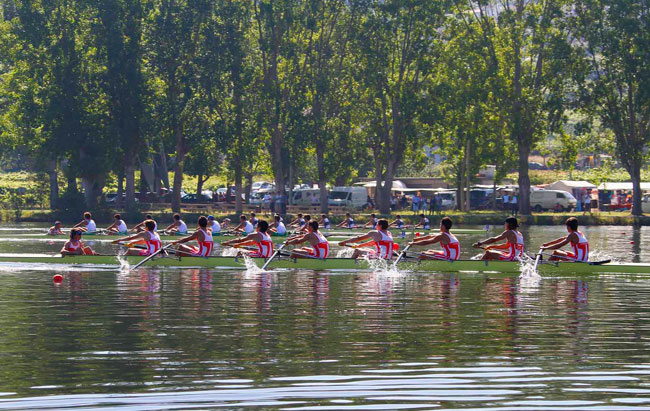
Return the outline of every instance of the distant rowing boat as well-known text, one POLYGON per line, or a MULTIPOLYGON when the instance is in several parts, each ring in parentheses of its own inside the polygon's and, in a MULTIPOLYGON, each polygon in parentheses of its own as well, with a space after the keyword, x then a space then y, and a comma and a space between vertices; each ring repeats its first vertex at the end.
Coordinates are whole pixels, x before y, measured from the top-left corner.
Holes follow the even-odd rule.
MULTIPOLYGON (((399 269, 420 272, 486 272, 517 273, 521 271, 521 266, 518 262, 463 260, 453 262, 428 260, 420 262, 414 259, 406 259, 399 263, 399 269)), ((270 268, 292 269, 327 270, 358 270, 369 271, 390 268, 392 262, 345 258, 315 259, 293 259, 283 256, 271 262, 270 268)), ((602 273, 621 273, 650 274, 650 264, 637 264, 604 262, 588 263, 559 262, 555 263, 546 262, 538 267, 539 271, 545 274, 574 275, 602 273)), ((21 256, 13 255, 11 256, 0 256, 0 263, 29 264, 98 265, 118 266, 118 256, 75 256, 43 255, 27 255, 21 256)), ((245 258, 215 256, 206 258, 198 257, 161 257, 149 261, 143 266, 156 267, 193 267, 246 269, 245 258)), ((145 257, 135 256, 121 257, 131 265, 135 265, 145 257)), ((248 259, 260 268, 264 263, 265 259, 248 259)))

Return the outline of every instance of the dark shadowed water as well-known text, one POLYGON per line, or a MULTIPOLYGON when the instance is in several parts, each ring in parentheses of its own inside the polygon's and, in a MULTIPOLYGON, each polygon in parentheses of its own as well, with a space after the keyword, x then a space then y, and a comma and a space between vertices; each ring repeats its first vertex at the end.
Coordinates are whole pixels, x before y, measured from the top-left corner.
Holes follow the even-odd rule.
MULTIPOLYGON (((177 270, 142 269, 130 273, 106 268, 71 269, 0 265, 0 409, 123 407, 136 410, 212 408, 227 409, 344 410, 453 409, 536 410, 650 410, 650 276, 636 275, 543 278, 540 282, 522 282, 516 275, 480 274, 366 273, 317 273, 309 271, 279 271, 267 273, 191 269, 177 270), (62 285, 52 284, 54 272, 65 276, 62 285)), ((585 231, 595 251, 625 261, 649 261, 650 229, 600 227, 585 231)), ((0 252, 41 252, 61 247, 44 241, 23 246, 0 243, 0 252)), ((535 228, 525 233, 536 238, 530 248, 563 233, 561 228, 535 228)), ((474 254, 467 246, 483 236, 461 237, 466 257, 474 254)))

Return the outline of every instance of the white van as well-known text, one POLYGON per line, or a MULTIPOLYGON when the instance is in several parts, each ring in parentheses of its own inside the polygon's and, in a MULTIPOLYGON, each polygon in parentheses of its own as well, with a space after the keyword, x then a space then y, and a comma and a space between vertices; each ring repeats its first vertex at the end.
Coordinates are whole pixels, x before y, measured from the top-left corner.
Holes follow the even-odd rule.
POLYGON ((290 204, 294 205, 319 206, 320 204, 320 189, 315 189, 312 188, 308 189, 300 189, 292 191, 292 198, 290 204))
POLYGON ((530 193, 530 206, 534 211, 539 212, 546 210, 555 210, 558 203, 560 207, 559 211, 570 211, 576 208, 577 204, 577 201, 573 195, 567 192, 559 190, 537 190, 530 193))
POLYGON ((351 208, 363 208, 367 205, 368 195, 365 187, 334 187, 331 191, 328 197, 328 202, 330 206, 339 206, 351 208))

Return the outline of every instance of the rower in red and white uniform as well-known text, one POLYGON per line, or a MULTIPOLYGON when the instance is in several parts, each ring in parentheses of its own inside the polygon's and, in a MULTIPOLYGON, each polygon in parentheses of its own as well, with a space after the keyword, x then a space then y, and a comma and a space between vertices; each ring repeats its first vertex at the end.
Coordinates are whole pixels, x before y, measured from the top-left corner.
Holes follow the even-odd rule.
POLYGON ((113 224, 107 227, 105 231, 109 234, 113 235, 117 234, 118 235, 123 235, 128 233, 128 229, 126 223, 121 218, 121 214, 114 214, 114 220, 113 224))
POLYGON ((476 248, 482 248, 482 246, 505 240, 505 244, 501 244, 485 247, 485 252, 481 259, 485 260, 518 261, 523 254, 525 246, 523 236, 517 229, 519 225, 515 217, 509 217, 504 221, 505 230, 501 235, 472 244, 476 248))
POLYGON ((85 212, 83 215, 83 220, 79 223, 72 227, 73 228, 77 228, 84 232, 89 234, 93 234, 96 233, 97 229, 95 221, 93 220, 90 212, 85 212))
POLYGON ((588 262, 589 254, 589 245, 585 235, 578 230, 578 220, 574 217, 569 217, 565 223, 567 228, 568 234, 566 237, 561 237, 553 241, 542 244, 541 250, 554 250, 553 254, 550 258, 551 261, 557 261, 588 262), (573 252, 564 251, 558 249, 568 244, 571 245, 573 252))
POLYGON ((417 238, 409 244, 413 246, 422 246, 440 243, 443 251, 427 250, 420 254, 419 258, 422 259, 449 260, 451 261, 460 259, 460 244, 458 240, 450 231, 453 224, 452 220, 448 217, 444 217, 440 223, 440 234, 426 236, 417 238))
POLYGON ((180 214, 176 213, 173 216, 173 223, 168 226, 164 231, 172 235, 184 235, 188 234, 188 228, 185 222, 181 219, 180 214))
POLYGON ((375 229, 377 228, 378 219, 377 219, 375 214, 373 212, 370 217, 370 220, 362 227, 366 228, 370 228, 375 229))
POLYGON ((96 255, 97 253, 89 247, 85 247, 81 241, 82 230, 78 228, 73 228, 70 233, 70 238, 64 245, 60 252, 63 255, 96 255))
POLYGON ((352 254, 352 258, 357 258, 361 256, 366 256, 373 259, 392 259, 394 251, 397 251, 399 247, 393 240, 391 233, 387 231, 389 222, 385 219, 380 219, 377 224, 377 230, 371 231, 365 234, 354 237, 340 242, 339 246, 347 246, 351 244, 359 243, 352 254))
POLYGON ((238 255, 247 255, 256 258, 269 258, 273 255, 274 249, 273 241, 268 233, 269 225, 265 220, 259 220, 254 232, 242 238, 228 241, 221 244, 224 246, 229 246, 239 248, 249 246, 253 246, 254 250, 241 250, 238 255))
POLYGON ((64 234, 61 229, 62 227, 62 225, 60 221, 56 221, 53 226, 48 229, 48 231, 47 235, 55 236, 64 234))
POLYGON ((113 241, 114 245, 120 243, 129 247, 135 244, 139 244, 144 245, 145 249, 139 248, 131 248, 126 251, 128 255, 148 256, 160 250, 162 246, 159 235, 156 231, 156 223, 153 219, 148 219, 143 222, 145 230, 131 236, 119 239, 113 241))
POLYGON ((307 242, 312 246, 310 247, 305 247, 292 250, 291 256, 294 258, 313 258, 326 259, 329 255, 329 244, 326 238, 318 231, 319 225, 317 221, 312 221, 307 224, 307 233, 291 239, 286 242, 287 245, 301 244, 307 242))
POLYGON ((176 255, 181 256, 208 257, 212 254, 214 244, 212 235, 208 228, 208 219, 204 216, 200 216, 198 220, 198 229, 190 236, 172 242, 173 245, 180 245, 177 249, 176 255), (183 244, 195 240, 196 240, 198 244, 197 246, 188 246, 183 244))
POLYGON ((354 223, 354 219, 352 218, 350 213, 346 213, 345 219, 335 227, 352 229, 355 227, 354 223))

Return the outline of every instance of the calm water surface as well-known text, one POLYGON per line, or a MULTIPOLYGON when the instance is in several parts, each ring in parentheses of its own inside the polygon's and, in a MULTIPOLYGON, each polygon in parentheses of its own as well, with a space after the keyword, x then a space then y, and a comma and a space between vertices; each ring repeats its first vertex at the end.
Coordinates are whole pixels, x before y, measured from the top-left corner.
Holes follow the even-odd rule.
MULTIPOLYGON (((197 269, 171 270, 146 269, 127 272, 106 268, 67 268, 0 265, 0 409, 54 408, 205 409, 360 410, 439 409, 550 410, 650 410, 650 276, 544 277, 540 282, 521 281, 517 276, 490 274, 358 273, 317 273, 310 271, 279 271, 259 273, 197 269), (54 273, 64 274, 64 283, 55 286, 50 279, 54 273)), ((598 227, 585 231, 599 256, 649 263, 650 230, 627 227, 598 227)), ((26 245, 0 243, 0 253, 43 252, 60 248, 61 243, 41 241, 26 245)), ((535 228, 524 233, 538 239, 529 244, 530 249, 563 233, 562 228, 535 228)), ((465 258, 475 254, 468 245, 484 236, 462 236, 465 258)), ((111 251, 110 245, 96 244, 103 251, 111 251)))

